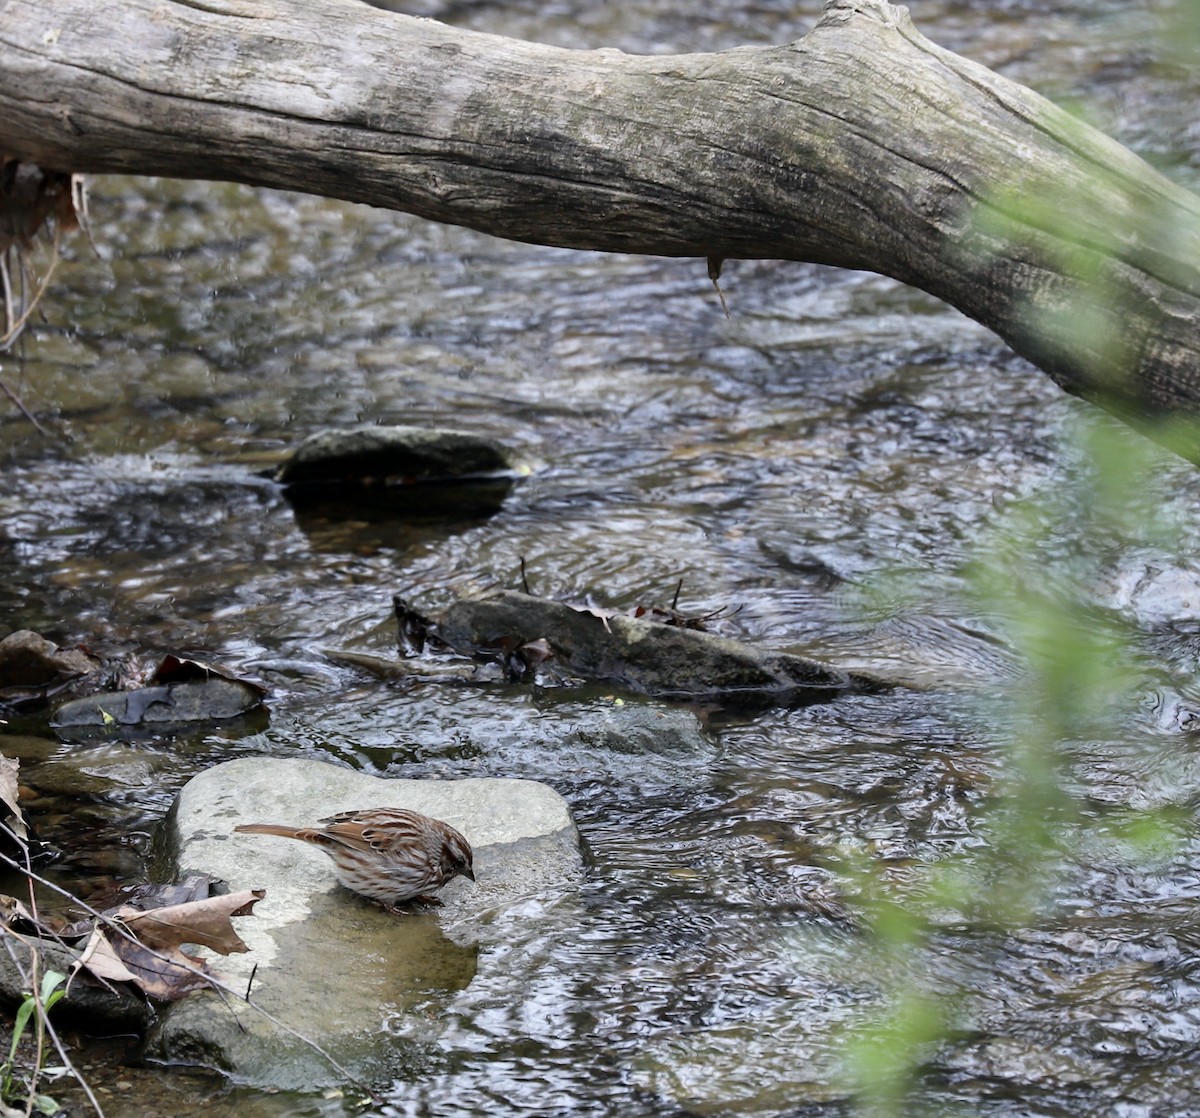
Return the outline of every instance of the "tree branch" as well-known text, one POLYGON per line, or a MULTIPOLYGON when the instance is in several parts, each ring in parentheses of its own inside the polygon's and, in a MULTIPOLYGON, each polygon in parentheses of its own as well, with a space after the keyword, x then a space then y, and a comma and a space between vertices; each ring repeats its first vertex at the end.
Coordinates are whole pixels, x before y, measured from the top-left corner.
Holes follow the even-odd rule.
MULTIPOLYGON (((906 11, 879 0, 831 0, 815 30, 794 44, 669 57, 630 56, 614 50, 572 51, 465 31, 343 0, 165 0, 0 0, 0 151, 48 169, 217 179, 310 192, 402 210, 516 240, 578 248, 677 256, 805 260, 879 272, 931 292, 988 326, 1067 388, 1142 423, 1200 413, 1200 201, 1120 146, 1030 91, 932 44, 912 28, 906 11)), ((1176 449, 1200 462, 1200 434, 1174 432, 1176 449)))

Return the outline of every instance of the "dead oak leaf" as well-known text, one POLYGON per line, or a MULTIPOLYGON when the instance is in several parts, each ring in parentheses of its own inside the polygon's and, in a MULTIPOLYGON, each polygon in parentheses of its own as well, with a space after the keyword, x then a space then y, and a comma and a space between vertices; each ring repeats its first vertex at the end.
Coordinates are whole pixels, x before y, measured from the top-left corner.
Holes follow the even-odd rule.
POLYGON ((247 946, 233 928, 231 917, 251 914, 255 904, 265 896, 265 890, 257 889, 210 897, 146 911, 124 905, 108 915, 121 923, 132 936, 148 947, 172 949, 188 944, 206 947, 221 954, 248 952, 247 946))
POLYGON ((83 969, 102 981, 117 982, 137 982, 137 978, 124 964, 114 950, 102 927, 96 926, 93 931, 82 953, 75 961, 72 967, 73 976, 83 969))
POLYGON ((115 934, 111 942, 115 952, 130 978, 149 997, 162 1001, 175 1001, 193 991, 212 985, 208 968, 204 960, 178 949, 153 949, 115 934))
POLYGON ((126 904, 104 915, 111 924, 97 926, 77 966, 104 980, 133 983, 154 1000, 173 1001, 210 984, 210 973, 203 960, 182 950, 185 945, 203 946, 224 955, 249 950, 231 925, 231 917, 250 914, 255 904, 265 896, 265 890, 246 890, 145 911, 126 904))

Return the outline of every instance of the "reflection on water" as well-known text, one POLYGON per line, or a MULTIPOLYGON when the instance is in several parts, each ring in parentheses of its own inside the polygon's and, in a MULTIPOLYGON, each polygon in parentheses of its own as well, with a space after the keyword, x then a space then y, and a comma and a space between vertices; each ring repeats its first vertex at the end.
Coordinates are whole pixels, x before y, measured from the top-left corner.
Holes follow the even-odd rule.
MULTIPOLYGON (((1003 731, 960 685, 1005 686, 1018 670, 1003 635, 1003 603, 968 602, 959 572, 1004 511, 1068 486, 1085 468, 1062 444, 1067 422, 1086 411, 975 325, 923 295, 876 277, 778 262, 728 262, 722 282, 733 317, 724 318, 701 261, 612 257, 516 245, 378 210, 229 186, 99 179, 91 191, 98 259, 78 242, 54 281, 46 324, 31 327, 22 363, 6 356, 2 375, 57 434, 49 443, 9 411, 0 416, 0 621, 115 654, 191 653, 263 672, 275 688, 269 729, 85 746, 16 726, 0 747, 24 752, 33 815, 47 838, 68 850, 65 879, 136 875, 148 854, 148 832, 188 774, 245 751, 323 756, 402 776, 505 775, 545 780, 569 797, 591 856, 582 896, 538 898, 536 917, 480 954, 476 976, 439 1017, 390 1019, 389 1030, 428 1045, 431 1064, 391 1090, 389 1113, 577 1115, 838 1112, 835 1066, 844 1030, 868 1016, 891 979, 862 949, 845 884, 831 868, 846 849, 868 853, 902 886, 916 862, 977 850, 1003 731), (711 751, 630 757, 582 733, 612 698, 368 679, 323 660, 322 647, 390 648, 394 591, 431 610, 457 594, 519 584, 522 558, 534 592, 619 607, 667 603, 682 577, 681 608, 696 615, 728 607, 720 631, 857 664, 902 664, 930 687, 745 718, 708 711, 711 751), (265 474, 294 444, 319 427, 417 422, 464 428, 501 439, 532 469, 490 508, 439 526, 420 508, 413 527, 297 511, 265 474)), ((1165 454, 1143 502, 1184 526, 1177 556, 1146 540, 1054 534, 1043 546, 1048 587, 1076 556, 1104 557, 1090 595, 1138 623, 1137 704, 1102 739, 1071 742, 1067 779, 1095 817, 1130 806, 1175 805, 1177 827, 1148 867, 1099 837, 1063 881, 1045 925, 993 943, 983 932, 947 929, 915 978, 931 990, 969 988, 972 1033, 937 1055, 928 1096, 982 1115, 1200 1112, 1192 1055, 1200 1037, 1194 905, 1200 886, 1188 794, 1200 775, 1193 739, 1196 647, 1191 569, 1200 481, 1165 454)), ((929 36, 1064 99, 1086 98, 1105 126, 1151 153, 1182 137, 1181 165, 1194 159, 1193 133, 1174 123, 1190 82, 1120 36, 1146 13, 1129 3, 935 3, 914 12, 929 36)), ((732 0, 702 9, 655 0, 615 4, 423 1, 422 14, 542 41, 658 52, 788 40, 812 26, 818 5, 732 0)), ((212 1094, 211 1085, 130 1073, 128 1113, 171 1112, 343 1115, 347 1101, 212 1094)))

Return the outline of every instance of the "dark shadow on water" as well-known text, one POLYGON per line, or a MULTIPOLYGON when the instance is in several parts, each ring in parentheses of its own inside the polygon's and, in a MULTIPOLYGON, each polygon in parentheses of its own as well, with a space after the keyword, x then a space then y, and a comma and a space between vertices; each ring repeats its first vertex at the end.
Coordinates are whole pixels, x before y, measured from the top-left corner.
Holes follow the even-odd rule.
POLYGON ((449 482, 428 482, 417 485, 373 486, 348 486, 344 484, 315 484, 287 486, 283 492, 294 512, 297 525, 317 551, 401 549, 466 530, 496 514, 511 490, 512 478, 502 477, 449 482))

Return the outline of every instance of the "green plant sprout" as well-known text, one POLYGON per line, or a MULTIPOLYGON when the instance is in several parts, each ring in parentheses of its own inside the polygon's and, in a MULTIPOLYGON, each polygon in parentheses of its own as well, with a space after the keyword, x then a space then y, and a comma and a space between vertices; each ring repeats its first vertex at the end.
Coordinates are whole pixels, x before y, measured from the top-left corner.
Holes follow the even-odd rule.
POLYGON ((51 1116, 60 1110, 59 1104, 51 1097, 37 1092, 38 1081, 50 1070, 44 1066, 45 1046, 45 1017, 65 994, 66 975, 50 969, 43 975, 37 992, 27 991, 15 1014, 11 1042, 7 1060, 0 1068, 0 1099, 7 1107, 18 1103, 24 1105, 27 1115, 34 1111, 51 1116), (26 1032, 32 1017, 34 1023, 35 1055, 33 1068, 27 1080, 21 1081, 16 1074, 16 1058, 19 1045, 26 1032))

